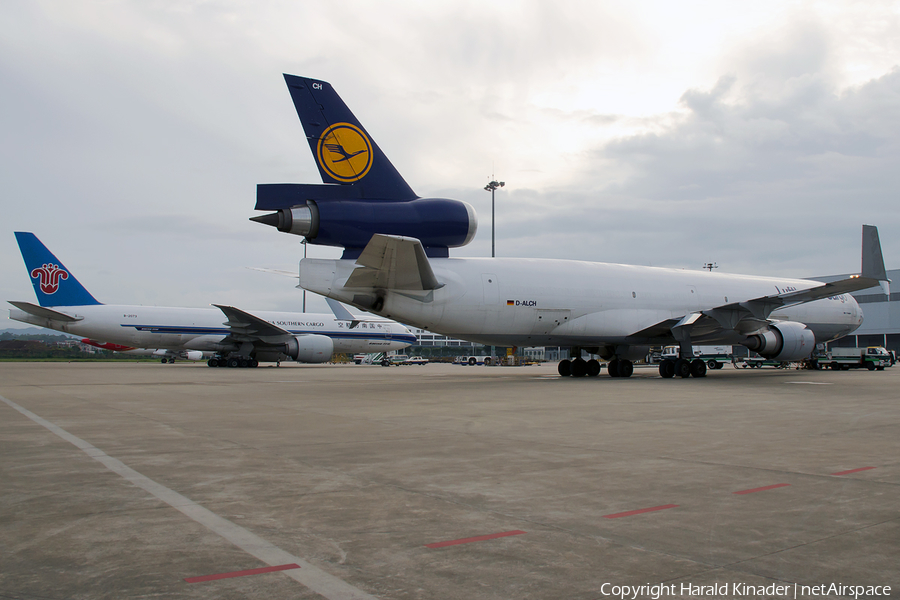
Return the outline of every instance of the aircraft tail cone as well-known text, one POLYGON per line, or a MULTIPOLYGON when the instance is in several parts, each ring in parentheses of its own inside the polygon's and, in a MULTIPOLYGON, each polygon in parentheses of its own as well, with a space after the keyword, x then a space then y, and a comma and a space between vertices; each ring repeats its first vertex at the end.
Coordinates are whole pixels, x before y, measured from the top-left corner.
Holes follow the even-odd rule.
POLYGON ((271 226, 275 227, 279 227, 280 221, 280 216, 278 212, 270 213, 271 214, 262 215, 250 218, 250 220, 271 226))

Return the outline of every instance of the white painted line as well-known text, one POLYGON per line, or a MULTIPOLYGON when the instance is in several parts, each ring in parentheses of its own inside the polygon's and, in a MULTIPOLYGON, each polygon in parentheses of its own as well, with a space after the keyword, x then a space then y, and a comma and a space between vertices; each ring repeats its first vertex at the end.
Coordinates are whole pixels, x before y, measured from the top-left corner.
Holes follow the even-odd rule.
POLYGON ((300 565, 300 569, 282 571, 285 575, 299 582, 318 594, 330 600, 372 600, 376 598, 327 573, 298 557, 294 556, 247 530, 223 518, 186 497, 156 482, 134 470, 90 444, 0 395, 0 400, 30 419, 80 449, 112 471, 161 500, 196 522, 204 526, 268 565, 273 566, 294 563, 300 565))
POLYGON ((784 382, 782 383, 789 384, 795 384, 816 385, 833 385, 832 383, 822 382, 800 381, 787 381, 789 382, 784 382))

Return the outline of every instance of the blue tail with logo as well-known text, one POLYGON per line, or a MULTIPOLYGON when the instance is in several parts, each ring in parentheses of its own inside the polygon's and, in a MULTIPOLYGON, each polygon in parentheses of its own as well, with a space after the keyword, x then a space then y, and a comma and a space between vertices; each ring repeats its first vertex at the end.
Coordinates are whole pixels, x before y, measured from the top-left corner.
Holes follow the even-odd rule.
POLYGON ((284 74, 285 80, 321 176, 323 183, 349 185, 358 189, 359 197, 396 200, 413 200, 416 195, 329 83, 312 79, 284 74))
POLYGON ((32 232, 14 232, 23 258, 32 281, 39 304, 43 307, 96 305, 101 304, 94 298, 59 260, 32 232))
POLYGON ((448 256, 448 248, 466 245, 474 237, 477 225, 474 209, 463 201, 439 198, 419 198, 328 82, 285 74, 284 78, 321 176, 323 184, 258 184, 256 210, 274 210, 279 212, 251 218, 257 222, 276 227, 281 231, 303 236, 312 244, 344 247, 344 258, 356 258, 374 234, 396 235, 420 239, 427 256, 448 256))

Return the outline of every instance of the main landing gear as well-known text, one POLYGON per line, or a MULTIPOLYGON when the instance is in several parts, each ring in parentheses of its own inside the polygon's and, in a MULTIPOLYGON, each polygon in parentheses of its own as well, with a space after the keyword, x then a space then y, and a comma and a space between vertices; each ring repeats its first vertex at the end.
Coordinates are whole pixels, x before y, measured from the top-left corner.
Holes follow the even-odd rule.
MULTIPOLYGON (((600 362, 595 359, 586 361, 580 357, 573 360, 561 360, 558 366, 558 373, 562 376, 582 377, 586 376, 593 377, 597 376, 601 373, 603 366, 600 362)), ((614 359, 608 363, 607 368, 608 372, 611 377, 631 377, 634 368, 632 362, 627 360, 614 359)))
POLYGON ((707 365, 703 360, 699 359, 688 360, 680 358, 676 360, 666 359, 661 362, 659 368, 659 373, 662 378, 671 378, 677 375, 682 378, 692 377, 705 377, 707 372, 707 365))

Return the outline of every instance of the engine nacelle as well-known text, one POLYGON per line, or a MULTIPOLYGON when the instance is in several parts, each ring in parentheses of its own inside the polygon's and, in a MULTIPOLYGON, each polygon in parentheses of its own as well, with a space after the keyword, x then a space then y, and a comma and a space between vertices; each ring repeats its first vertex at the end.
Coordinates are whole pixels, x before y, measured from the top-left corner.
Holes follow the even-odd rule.
POLYGON ((185 354, 185 359, 193 361, 199 361, 203 360, 204 356, 202 351, 186 351, 185 354))
POLYGON ((447 256, 449 248, 461 247, 472 241, 477 229, 477 217, 473 207, 462 201, 438 198, 417 198, 405 201, 377 200, 308 200, 305 204, 279 209, 274 213, 252 218, 252 220, 276 227, 280 231, 306 237, 313 244, 343 247, 351 252, 363 249, 375 233, 419 238, 429 256, 447 256))
POLYGON ((798 322, 783 321, 771 323, 768 328, 747 338, 742 344, 765 358, 782 361, 794 361, 806 358, 814 351, 816 342, 814 333, 803 324, 798 322))
POLYGON ((321 335, 306 335, 296 337, 285 344, 284 354, 292 358, 298 362, 311 363, 323 363, 329 361, 334 351, 334 346, 333 341, 330 337, 321 335))

